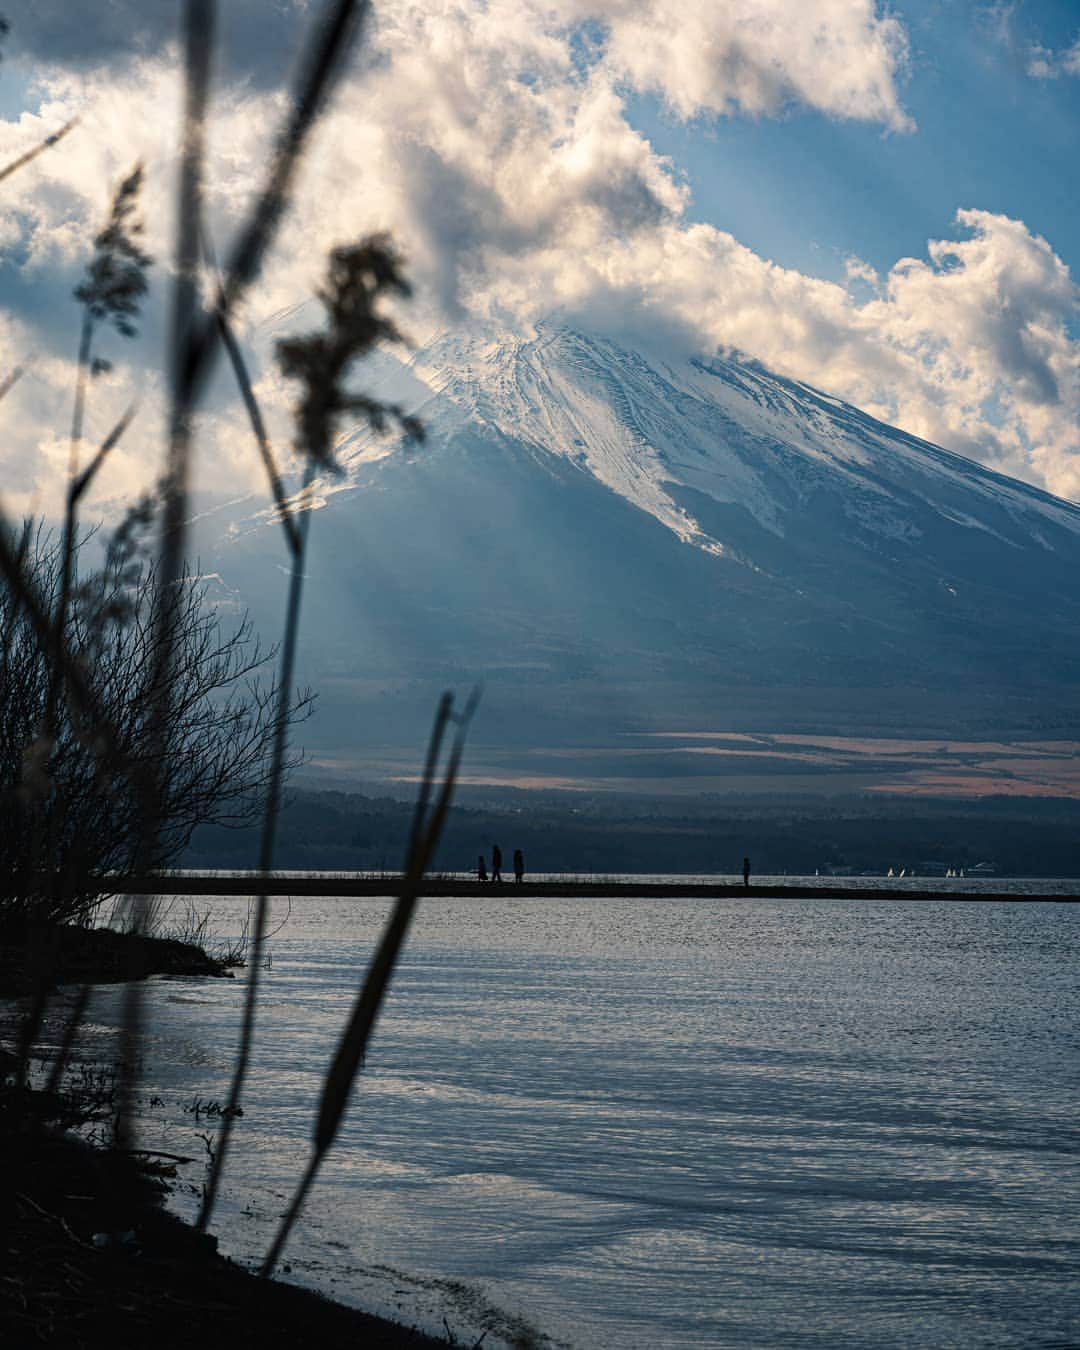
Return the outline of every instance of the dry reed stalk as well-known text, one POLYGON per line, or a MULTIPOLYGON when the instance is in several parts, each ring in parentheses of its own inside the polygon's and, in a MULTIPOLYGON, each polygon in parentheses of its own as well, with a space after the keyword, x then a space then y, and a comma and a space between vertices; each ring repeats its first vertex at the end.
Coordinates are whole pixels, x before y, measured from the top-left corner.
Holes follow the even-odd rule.
MULTIPOLYGON (((292 113, 282 130, 266 184, 234 248, 210 315, 200 315, 197 292, 202 233, 201 210, 205 133, 216 0, 188 0, 184 11, 185 97, 183 153, 178 194, 177 269, 172 331, 172 401, 166 469, 162 483, 162 517, 158 568, 160 598, 154 618, 156 638, 148 723, 149 744, 164 744, 175 636, 175 588, 181 583, 193 412, 221 342, 229 352, 286 530, 293 562, 282 662, 283 676, 259 870, 269 871, 284 769, 288 700, 295 654, 307 512, 297 526, 286 502, 251 386, 228 322, 236 305, 256 277, 284 212, 298 163, 368 7, 368 0, 330 0, 303 59, 292 113)), ((92 731, 96 747, 115 754, 120 741, 63 640, 63 605, 59 625, 23 571, 24 551, 12 548, 6 523, 0 512, 0 566, 44 650, 52 652, 55 678, 68 689, 81 728, 92 731)), ((142 1017, 140 984, 134 980, 127 983, 118 1069, 116 1139, 126 1142, 130 1127, 142 1017)), ((140 804, 141 836, 137 873, 148 873, 156 855, 161 813, 160 757, 150 755, 150 773, 131 778, 140 804)), ((70 483, 66 524, 73 541, 75 505, 131 419, 127 413, 85 471, 70 483)), ((85 320, 80 340, 80 374, 72 425, 72 475, 81 432, 92 325, 85 320)), ((0 182, 67 135, 79 119, 74 119, 47 140, 0 171, 0 182)), ((265 925, 266 898, 262 896, 252 947, 256 972, 265 925)), ((134 896, 131 927, 137 934, 144 928, 146 901, 134 896)), ((313 470, 310 463, 300 502, 307 496, 313 470)), ((18 371, 0 389, 0 398, 18 378, 18 371)), ((249 1035, 253 1027, 255 979, 252 990, 249 1035)), ((247 1057, 239 1056, 238 1074, 241 1078, 247 1057)), ((68 1029, 73 1038, 78 1017, 68 1029)), ((44 978, 38 990, 46 998, 44 978)))
MULTIPOLYGON (((241 348, 233 332, 230 320, 224 312, 217 311, 217 321, 220 335, 230 360, 267 476, 290 551, 294 557, 303 551, 297 528, 292 515, 277 462, 241 348)), ((208 269, 217 276, 216 262, 205 230, 203 236, 203 251, 208 269)), ((217 284, 220 291, 221 283, 219 278, 217 284)))
POLYGON ((74 1045, 75 1039, 89 1000, 90 988, 88 984, 83 984, 80 988, 69 1016, 61 1043, 57 1050, 45 1091, 48 1097, 59 1093, 64 1071, 74 1045))
POLYGON ((82 307, 68 462, 68 488, 61 546, 60 589, 54 620, 54 645, 42 735, 51 743, 55 739, 58 708, 62 685, 62 666, 59 655, 68 616, 77 543, 77 517, 79 501, 133 416, 132 408, 100 448, 86 473, 79 474, 79 455, 82 439, 88 382, 99 369, 108 368, 108 363, 91 362, 92 344, 97 325, 110 321, 122 336, 133 337, 141 299, 148 288, 145 272, 153 261, 137 244, 143 227, 137 215, 143 170, 138 164, 116 189, 105 228, 95 237, 95 250, 84 279, 73 294, 82 307))
POLYGON ((323 1092, 314 1132, 312 1151, 302 1177, 260 1271, 263 1276, 271 1275, 322 1161, 333 1142, 346 1110, 349 1097, 413 916, 426 871, 438 841, 451 800, 468 728, 479 698, 479 690, 474 690, 460 716, 453 713, 453 695, 445 692, 438 707, 419 791, 402 886, 323 1084, 323 1092), (427 815, 446 726, 456 720, 457 730, 437 800, 427 815))
MULTIPOLYGON (((122 437, 135 414, 135 406, 131 404, 99 447, 91 462, 81 474, 76 473, 77 447, 81 438, 82 401, 84 396, 86 375, 82 362, 89 357, 89 336, 93 326, 88 321, 83 324, 83 340, 80 345, 80 368, 77 380, 76 406, 78 410, 73 427, 69 466, 69 483, 62 536, 60 588, 53 624, 53 643, 50 658, 51 669, 41 736, 47 758, 57 741, 59 700, 66 684, 64 652, 64 637, 73 581, 77 530, 78 504, 111 451, 122 437)), ((59 813, 51 813, 43 841, 40 827, 35 829, 36 838, 30 857, 36 857, 43 842, 45 859, 57 859, 56 839, 64 823, 59 813)), ((61 898, 66 880, 57 866, 50 881, 55 902, 61 898)))
MULTIPOLYGON (((62 537, 60 593, 54 620, 53 666, 49 689, 45 719, 44 734, 50 738, 55 735, 57 708, 64 677, 64 663, 62 659, 62 645, 71 593, 78 523, 77 519, 79 503, 108 456, 124 435, 136 412, 136 404, 131 404, 101 444, 90 462, 81 473, 77 472, 76 447, 81 439, 81 410, 78 437, 73 429, 69 468, 69 481, 62 537)), ((85 380, 80 372, 78 383, 81 387, 85 380)))
POLYGON ((84 470, 74 478, 69 489, 68 498, 70 504, 76 506, 89 487, 93 479, 103 466, 105 460, 121 439, 136 414, 137 404, 132 402, 121 416, 108 435, 101 443, 91 460, 84 470))
POLYGON ((57 144, 73 130, 81 119, 76 116, 37 146, 20 156, 0 170, 0 182, 34 160, 48 149, 57 144))
POLYGON ((370 7, 369 0, 329 0, 302 60, 291 113, 281 131, 266 183, 230 254, 223 279, 210 312, 189 344, 183 376, 194 400, 211 371, 221 333, 219 315, 229 320, 240 300, 258 275, 264 258, 283 217, 294 178, 312 130, 341 71, 346 56, 370 7))
MULTIPOLYGON (((287 502, 247 370, 224 309, 217 311, 218 333, 226 343, 285 528, 291 563, 279 690, 281 696, 258 868, 260 879, 268 876, 272 868, 280 801, 287 726, 287 692, 292 682, 310 514, 310 493, 317 467, 334 468, 329 451, 329 431, 335 416, 345 410, 360 412, 377 431, 382 429, 387 411, 397 417, 409 435, 419 436, 419 424, 393 407, 362 395, 348 395, 341 386, 351 364, 369 350, 378 336, 398 336, 392 322, 376 312, 377 299, 388 289, 407 295, 409 289, 400 274, 397 256, 383 240, 370 240, 354 249, 337 249, 331 253, 330 280, 320 296, 327 310, 329 332, 278 342, 278 358, 284 372, 300 380, 305 392, 297 406, 297 447, 306 460, 303 486, 292 503, 287 502)), ((197 1223, 203 1230, 210 1222, 251 1056, 269 898, 264 883, 256 896, 248 982, 229 1104, 197 1223)))
MULTIPOLYGON (((138 873, 148 874, 156 858, 162 808, 161 755, 153 752, 166 744, 177 613, 177 587, 182 583, 193 404, 190 387, 184 375, 198 304, 203 165, 216 6, 215 0, 187 0, 183 34, 185 58, 183 138, 178 197, 175 283, 172 328, 172 401, 162 507, 159 558, 160 587, 153 619, 155 634, 147 732, 153 768, 143 791, 138 873)), ((137 1055, 141 1032, 143 992, 140 979, 130 979, 126 984, 117 1072, 116 1142, 129 1145, 137 1077, 137 1055)), ((130 910, 132 931, 141 935, 146 921, 146 897, 134 896, 130 910)))
POLYGON ((2 400, 21 378, 24 373, 24 368, 16 366, 12 371, 0 384, 0 400, 2 400))
MULTIPOLYGON (((259 874, 264 878, 272 870, 283 779, 288 723, 289 690, 292 684, 301 605, 310 509, 301 509, 295 532, 287 536, 292 550, 289 590, 281 662, 281 669, 271 773, 260 845, 259 874)), ((265 889, 257 897, 251 938, 247 985, 240 1037, 226 1112, 196 1225, 199 1231, 205 1231, 212 1214, 231 1137, 233 1120, 237 1116, 254 1040, 255 1017, 269 902, 265 889)), ((309 459, 299 500, 304 501, 314 477, 314 463, 309 459)))

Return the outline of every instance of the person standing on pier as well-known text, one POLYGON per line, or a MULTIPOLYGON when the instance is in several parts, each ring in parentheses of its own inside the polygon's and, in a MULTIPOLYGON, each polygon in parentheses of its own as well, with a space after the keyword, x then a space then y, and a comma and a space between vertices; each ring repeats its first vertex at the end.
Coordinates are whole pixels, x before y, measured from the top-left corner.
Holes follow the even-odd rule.
POLYGON ((750 882, 751 866, 749 857, 744 857, 742 871, 743 873, 744 887, 749 887, 750 882))
POLYGON ((484 883, 488 882, 488 876, 484 855, 479 855, 477 865, 477 876, 479 882, 484 883))
POLYGON ((496 844, 493 844, 492 849, 491 878, 492 883, 501 882, 501 866, 502 856, 500 847, 496 844))
POLYGON ((514 850, 513 860, 515 879, 516 883, 520 884, 523 880, 525 867, 524 862, 523 851, 519 848, 514 850))

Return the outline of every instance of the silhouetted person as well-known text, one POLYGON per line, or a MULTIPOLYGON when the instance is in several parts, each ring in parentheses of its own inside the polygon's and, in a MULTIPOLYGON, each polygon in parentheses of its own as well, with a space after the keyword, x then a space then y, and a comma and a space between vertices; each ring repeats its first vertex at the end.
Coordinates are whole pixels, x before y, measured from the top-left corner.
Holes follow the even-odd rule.
POLYGON ((502 857, 501 850, 496 843, 492 848, 491 882, 501 882, 501 867, 502 857))
POLYGON ((486 867, 485 859, 483 855, 478 855, 477 869, 478 881, 485 884, 488 880, 488 875, 486 867))
POLYGON ((748 857, 744 857, 742 872, 743 872, 744 886, 748 887, 750 883, 751 867, 750 861, 748 857))
POLYGON ((525 868, 523 851, 519 848, 514 851, 513 860, 515 879, 518 884, 522 882, 525 868))

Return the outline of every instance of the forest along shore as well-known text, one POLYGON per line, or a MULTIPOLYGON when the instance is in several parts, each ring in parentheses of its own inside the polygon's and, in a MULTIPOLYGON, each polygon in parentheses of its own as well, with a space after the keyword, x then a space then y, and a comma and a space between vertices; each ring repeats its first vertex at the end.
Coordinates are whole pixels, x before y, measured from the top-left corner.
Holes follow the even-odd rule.
MULTIPOLYGON (((905 901, 1017 902, 1027 900, 1058 903, 1078 903, 1080 893, 1056 892, 1023 894, 1004 890, 952 890, 944 882, 937 889, 863 887, 840 883, 832 890, 825 878, 812 886, 793 883, 755 884, 700 882, 679 878, 657 882, 654 878, 639 881, 574 878, 529 882, 482 883, 474 879, 434 877, 424 879, 423 894, 430 897, 471 897, 506 894, 519 898, 701 898, 705 899, 760 898, 817 899, 833 895, 846 899, 905 901)), ((260 893, 270 896, 313 897, 378 897, 395 895, 403 880, 397 874, 365 875, 278 872, 263 878, 254 873, 201 874, 180 871, 143 877, 100 878, 101 894, 244 896, 260 893)))
POLYGON ((428 1350, 449 1344, 413 1329, 350 1308, 303 1289, 255 1275, 217 1253, 215 1238, 198 1232, 164 1210, 161 1202, 171 1170, 166 1155, 91 1146, 69 1130, 89 1119, 90 1105, 81 1097, 77 1073, 57 1092, 20 1087, 17 1052, 23 1016, 46 966, 49 985, 107 982, 154 974, 212 977, 230 973, 201 949, 181 942, 59 926, 32 956, 22 933, 0 932, 0 1197, 3 1216, 4 1279, 0 1281, 0 1345, 18 1347, 47 1343, 54 1350, 189 1350, 189 1346, 231 1347, 316 1343, 326 1350, 428 1350))

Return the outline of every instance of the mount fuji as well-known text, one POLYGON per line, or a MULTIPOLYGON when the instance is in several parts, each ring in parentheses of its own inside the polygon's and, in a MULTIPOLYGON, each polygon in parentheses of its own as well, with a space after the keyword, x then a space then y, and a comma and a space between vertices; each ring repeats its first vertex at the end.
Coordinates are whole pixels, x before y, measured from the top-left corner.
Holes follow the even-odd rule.
MULTIPOLYGON (((714 730, 941 736, 1075 736, 1080 728, 1080 508, 876 421, 854 407, 747 361, 717 356, 686 358, 548 323, 529 338, 443 336, 422 349, 393 378, 409 385, 428 437, 417 450, 356 431, 338 447, 343 476, 327 485, 312 524, 303 628, 303 675, 320 689, 321 708, 306 737, 318 760, 378 772, 415 759, 437 690, 482 678, 486 693, 476 737, 482 759, 565 772, 616 772, 632 779, 650 733, 714 730)), ((285 557, 276 525, 249 503, 203 555, 269 636, 280 625, 285 557)))

